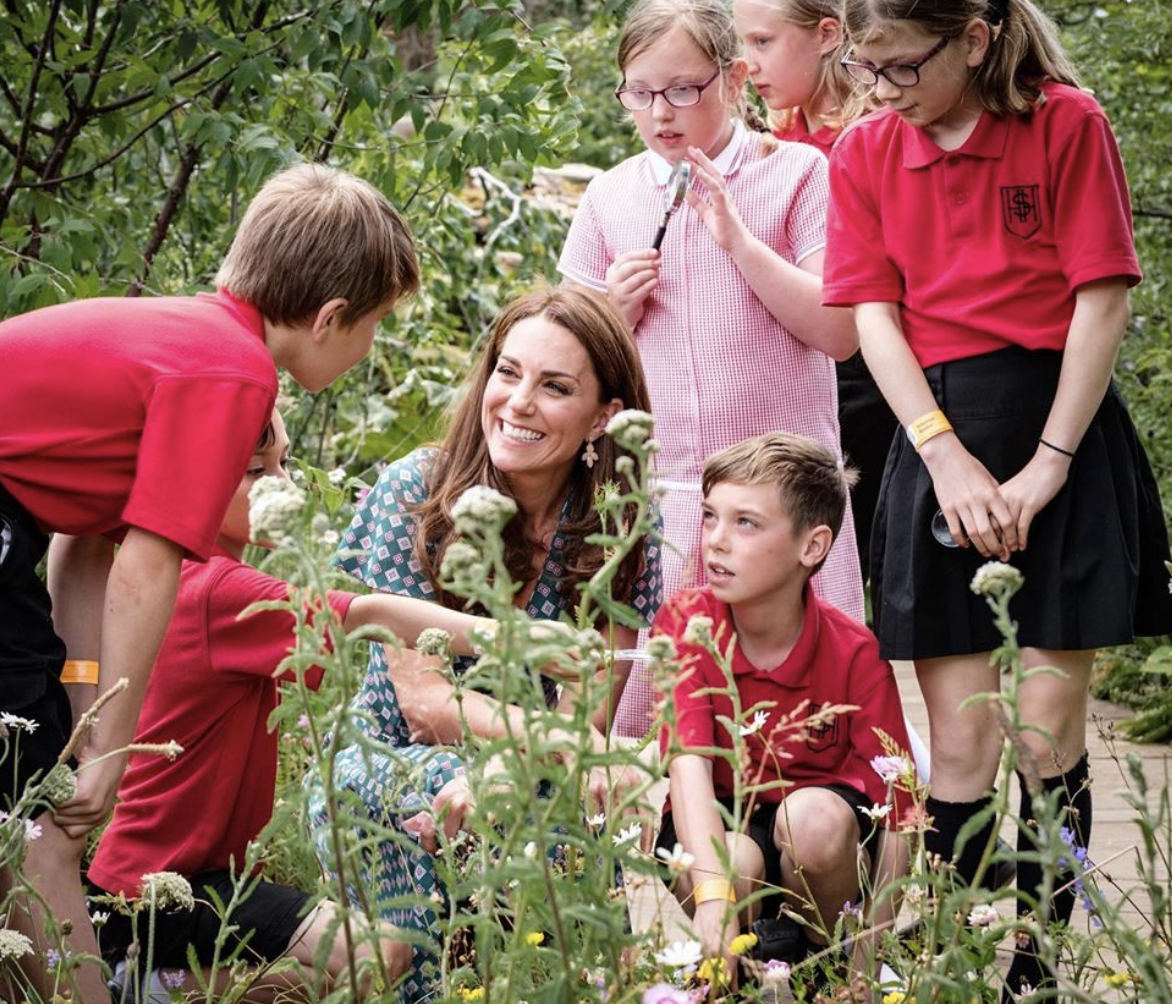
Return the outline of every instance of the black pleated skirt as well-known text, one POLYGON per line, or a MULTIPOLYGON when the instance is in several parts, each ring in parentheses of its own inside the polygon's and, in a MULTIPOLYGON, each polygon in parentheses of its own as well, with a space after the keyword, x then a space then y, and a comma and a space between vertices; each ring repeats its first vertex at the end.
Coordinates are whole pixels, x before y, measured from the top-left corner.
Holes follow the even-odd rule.
MULTIPOLYGON (((1137 636, 1172 633, 1172 603, 1164 561, 1169 557, 1168 537, 1154 475, 1122 399, 1112 384, 1078 449, 1066 485, 1030 525, 1028 550, 1011 556, 1011 563, 1022 571, 1026 583, 1010 604, 1022 645, 1057 650, 1081 650, 1126 643, 1137 636)), ((900 429, 893 440, 886 464, 872 540, 872 575, 875 628, 884 658, 923 659, 990 651, 1001 643, 984 600, 968 588, 975 572, 986 560, 973 548, 947 548, 930 531, 938 507, 927 469, 900 429)), ((924 372, 937 400, 964 446, 1002 483, 1021 470, 1035 453, 1057 386, 1063 353, 1009 348, 994 353, 933 366, 924 372)))

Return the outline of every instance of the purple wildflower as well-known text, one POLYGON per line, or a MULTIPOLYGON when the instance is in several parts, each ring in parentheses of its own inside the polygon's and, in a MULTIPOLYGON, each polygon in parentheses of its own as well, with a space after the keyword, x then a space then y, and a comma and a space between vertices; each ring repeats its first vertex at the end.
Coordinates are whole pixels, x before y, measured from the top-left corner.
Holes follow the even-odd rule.
POLYGON ((160 970, 159 974, 162 983, 165 988, 169 990, 178 990, 182 988, 186 977, 186 970, 180 969, 176 970, 160 970))
POLYGON ((48 948, 45 953, 46 967, 49 970, 56 970, 59 966, 61 962, 61 955, 55 948, 48 948))
POLYGON ((1073 830, 1067 827, 1060 827, 1059 832, 1060 838, 1070 853, 1070 857, 1061 854, 1058 859, 1058 868, 1073 874, 1073 888, 1091 919, 1093 926, 1098 927, 1103 926, 1096 907, 1084 885, 1082 877, 1093 865, 1086 848, 1080 845, 1073 830))

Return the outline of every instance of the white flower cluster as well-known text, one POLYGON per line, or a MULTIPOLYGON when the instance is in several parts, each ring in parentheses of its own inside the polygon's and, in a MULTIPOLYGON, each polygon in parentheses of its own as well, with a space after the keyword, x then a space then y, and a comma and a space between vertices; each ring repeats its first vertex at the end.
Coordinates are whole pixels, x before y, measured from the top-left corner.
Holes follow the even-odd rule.
POLYGON ((465 541, 456 540, 445 549, 440 566, 441 577, 446 581, 460 584, 484 578, 485 572, 480 555, 474 547, 465 541))
POLYGON ((646 653, 655 662, 669 662, 677 658, 677 652, 674 641, 671 637, 664 635, 655 635, 648 639, 645 648, 646 653))
POLYGON ((991 561, 981 566, 974 575, 970 587, 974 594, 996 600, 1003 596, 1008 597, 1016 593, 1024 583, 1024 578, 1020 570, 1010 565, 997 561, 991 561))
POLYGON ((599 631, 593 628, 586 628, 575 633, 575 646, 578 651, 580 661, 588 665, 593 666, 600 663, 607 648, 606 643, 599 631))
POLYGON ((517 512, 517 506, 514 500, 489 487, 483 486, 474 486, 464 492, 452 507, 452 516, 456 529, 465 536, 483 537, 500 531, 517 512))
POLYGON ((291 534, 306 504, 307 496, 301 489, 279 477, 267 476, 261 478, 254 484, 249 493, 250 508, 249 513, 251 539, 256 542, 278 542, 291 534))
POLYGON ((423 630, 417 638, 415 648, 421 655, 430 655, 439 657, 443 663, 450 663, 452 658, 452 635, 442 628, 430 627, 423 630))
POLYGON ((152 902, 159 909, 193 909, 195 904, 193 892, 190 883, 185 877, 174 872, 164 871, 144 874, 141 880, 141 899, 145 907, 149 907, 152 902))
POLYGON ((712 618, 697 615, 690 617, 682 639, 686 644, 707 647, 712 643, 712 634, 713 622, 712 618))
POLYGON ((991 926, 997 922, 999 918, 998 910, 991 904, 977 904, 969 914, 967 919, 970 926, 975 927, 987 927, 991 926))
POLYGON ((613 416, 607 426, 606 433, 623 449, 635 451, 650 438, 654 430, 654 419, 649 413, 635 409, 623 409, 613 416))
POLYGON ((24 934, 8 928, 0 928, 0 962, 19 958, 33 952, 32 942, 24 934))
POLYGON ((74 773, 66 764, 56 764, 48 773, 42 782, 41 793, 50 805, 57 807, 71 800, 76 793, 77 781, 74 773))

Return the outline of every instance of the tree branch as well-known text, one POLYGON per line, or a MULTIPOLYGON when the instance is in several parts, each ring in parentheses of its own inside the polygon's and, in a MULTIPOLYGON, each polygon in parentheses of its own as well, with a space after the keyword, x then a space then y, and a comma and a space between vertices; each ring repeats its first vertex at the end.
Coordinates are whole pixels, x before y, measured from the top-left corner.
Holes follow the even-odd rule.
POLYGON ((22 126, 11 177, 0 194, 0 220, 4 220, 26 164, 26 153, 31 131, 31 126, 41 74, 60 11, 60 0, 53 0, 44 37, 36 57, 28 89, 27 101, 24 108, 22 126))
MULTIPOLYGON (((126 295, 130 297, 140 296, 148 278, 155 258, 166 238, 172 221, 189 186, 202 146, 193 141, 187 146, 161 209, 156 218, 148 243, 143 252, 143 267, 139 276, 130 286, 126 295)), ((231 96, 234 70, 224 77, 211 100, 212 111, 218 111, 231 96)), ((260 0, 250 21, 249 31, 260 30, 268 9, 268 0, 260 0)))

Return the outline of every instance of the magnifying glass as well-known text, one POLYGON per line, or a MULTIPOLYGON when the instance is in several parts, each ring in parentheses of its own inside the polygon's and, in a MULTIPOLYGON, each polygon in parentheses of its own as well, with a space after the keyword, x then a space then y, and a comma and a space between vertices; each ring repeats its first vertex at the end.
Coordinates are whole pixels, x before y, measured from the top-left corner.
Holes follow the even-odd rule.
POLYGON ((664 210, 662 219, 652 245, 653 250, 659 250, 665 235, 667 225, 672 214, 682 203, 690 183, 691 169, 691 163, 685 160, 681 160, 676 162, 668 179, 663 198, 663 204, 664 210))

